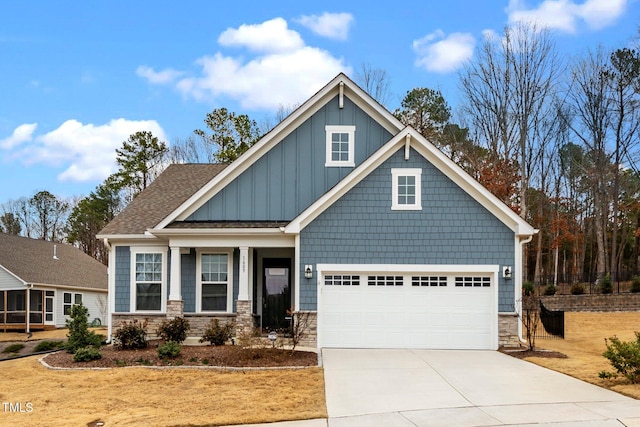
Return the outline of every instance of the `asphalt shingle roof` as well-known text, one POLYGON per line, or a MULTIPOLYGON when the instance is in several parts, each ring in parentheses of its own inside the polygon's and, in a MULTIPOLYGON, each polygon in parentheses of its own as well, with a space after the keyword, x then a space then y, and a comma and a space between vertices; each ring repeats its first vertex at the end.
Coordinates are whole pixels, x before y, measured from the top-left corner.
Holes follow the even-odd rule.
POLYGON ((75 247, 65 244, 27 238, 0 233, 0 265, 27 283, 99 289, 107 290, 107 267, 75 247), (54 260, 54 245, 57 258, 54 260))
POLYGON ((146 230, 155 226, 159 223, 208 182, 224 169, 228 165, 220 164, 172 164, 166 169, 98 234, 105 235, 143 234, 146 230))

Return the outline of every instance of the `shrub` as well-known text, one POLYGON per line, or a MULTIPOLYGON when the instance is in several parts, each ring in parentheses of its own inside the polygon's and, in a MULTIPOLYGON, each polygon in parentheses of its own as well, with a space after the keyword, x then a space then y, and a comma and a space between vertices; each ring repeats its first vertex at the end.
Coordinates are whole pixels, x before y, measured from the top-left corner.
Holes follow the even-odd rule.
POLYGON ((640 334, 636 331, 636 341, 632 341, 626 342, 621 340, 615 336, 605 340, 607 349, 602 355, 608 359, 617 372, 622 375, 634 384, 640 382, 640 334))
POLYGON ((556 294, 557 288, 556 286, 552 284, 548 284, 545 288, 543 292, 544 295, 547 296, 552 296, 556 294))
POLYGON ((63 347, 64 347, 64 342, 62 341, 49 341, 45 340, 40 342, 34 347, 33 352, 40 352, 49 351, 63 347))
POLYGON ((232 337, 232 333, 235 326, 235 321, 230 321, 226 322, 222 327, 217 319, 213 319, 209 324, 199 342, 209 341, 211 345, 223 345, 232 337))
POLYGON ((65 348, 68 353, 74 353, 79 349, 89 346, 100 347, 102 339, 102 336, 96 334, 88 329, 88 309, 82 304, 78 304, 71 307, 70 318, 66 320, 66 325, 69 331, 68 334, 68 339, 65 348))
POLYGON ((114 334, 115 342, 114 344, 116 348, 121 350, 130 349, 147 348, 147 331, 146 333, 147 324, 146 320, 139 323, 137 319, 130 322, 123 321, 120 326, 120 327, 114 334))
POLYGON ((522 291, 524 296, 530 296, 535 294, 535 285, 531 282, 526 280, 523 284, 522 291))
POLYGON ((170 358, 174 358, 179 355, 181 351, 181 347, 179 343, 172 341, 167 341, 167 342, 159 346, 157 350, 158 355, 161 359, 170 358))
POLYGON ((585 293, 585 289, 583 284, 579 283, 574 283, 571 287, 570 291, 572 295, 581 295, 585 293))
POLYGON ((99 349, 93 346, 89 346, 85 347, 79 348, 75 351, 73 358, 74 362, 86 362, 99 359, 103 358, 100 353, 99 349))
POLYGON ((15 343, 7 346, 3 351, 3 353, 16 353, 23 349, 25 347, 24 344, 20 343, 15 343))
POLYGON ((611 294, 613 291, 613 287, 611 278, 609 274, 607 274, 601 279, 600 284, 600 288, 602 293, 605 294, 611 294))
POLYGON ((190 326, 189 321, 181 317, 177 317, 171 320, 164 320, 159 327, 157 331, 158 336, 166 341, 172 341, 178 343, 184 342, 187 336, 187 331, 190 331, 190 326))
POLYGON ((637 276, 633 276, 631 283, 630 292, 635 293, 636 293, 640 292, 640 276, 636 275, 637 276))

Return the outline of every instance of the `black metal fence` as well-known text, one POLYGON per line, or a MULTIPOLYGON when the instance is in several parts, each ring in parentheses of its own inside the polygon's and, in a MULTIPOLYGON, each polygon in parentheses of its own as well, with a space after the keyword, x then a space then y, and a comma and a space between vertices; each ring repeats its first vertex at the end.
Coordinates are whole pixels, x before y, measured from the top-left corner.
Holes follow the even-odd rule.
POLYGON ((564 339, 564 331, 565 321, 564 311, 556 310, 548 310, 540 299, 540 323, 537 328, 536 333, 536 338, 551 338, 564 339))
MULTIPOLYGON (((557 293, 562 294, 571 294, 571 289, 573 285, 580 284, 585 294, 597 294, 601 293, 600 279, 597 274, 583 273, 585 274, 572 274, 544 275, 538 276, 532 281, 541 292, 547 285, 554 284, 557 286, 557 293)), ((634 277, 640 277, 640 272, 624 271, 626 272, 614 273, 610 275, 612 287, 612 293, 626 293, 630 291, 631 284, 634 277)))

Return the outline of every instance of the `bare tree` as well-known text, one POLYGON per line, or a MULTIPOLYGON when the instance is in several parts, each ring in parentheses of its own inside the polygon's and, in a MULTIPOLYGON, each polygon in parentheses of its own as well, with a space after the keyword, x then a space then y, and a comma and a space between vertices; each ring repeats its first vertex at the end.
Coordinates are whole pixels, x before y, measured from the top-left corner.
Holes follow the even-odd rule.
POLYGON ((606 76, 607 66, 607 60, 601 48, 594 52, 590 52, 583 58, 575 62, 571 68, 570 83, 567 89, 566 104, 566 112, 563 116, 563 120, 571 130, 573 135, 583 144, 590 163, 585 163, 585 177, 588 181, 592 192, 593 204, 594 227, 597 249, 597 258, 596 265, 598 276, 603 277, 606 271, 606 258, 607 248, 605 232, 608 214, 608 206, 607 188, 611 171, 610 155, 607 151, 606 145, 609 134, 611 120, 612 100, 609 82, 606 76))
POLYGON ((354 78, 355 82, 377 101, 382 105, 386 107, 391 97, 390 86, 391 80, 386 70, 379 68, 374 68, 371 64, 363 63, 358 71, 356 71, 354 78))
POLYGON ((476 61, 468 63, 461 73, 461 89, 466 99, 464 109, 470 119, 473 131, 478 140, 486 145, 495 156, 516 160, 520 167, 519 202, 520 216, 527 218, 527 192, 534 163, 543 159, 540 154, 539 137, 546 138, 537 132, 542 121, 550 121, 549 116, 554 115, 553 100, 561 67, 550 32, 532 25, 521 23, 505 29, 502 39, 488 37, 478 52, 476 61))

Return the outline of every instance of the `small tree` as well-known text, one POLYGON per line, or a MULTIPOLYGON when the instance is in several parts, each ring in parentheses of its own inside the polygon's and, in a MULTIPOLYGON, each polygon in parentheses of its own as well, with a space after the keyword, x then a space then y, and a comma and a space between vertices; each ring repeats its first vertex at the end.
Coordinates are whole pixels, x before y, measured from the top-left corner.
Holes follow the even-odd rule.
POLYGON ((288 315, 291 316, 292 322, 291 327, 291 331, 292 347, 291 351, 294 352, 296 347, 306 336, 309 328, 310 319, 310 312, 303 311, 295 312, 293 305, 287 312, 288 315))
POLYGON ((528 344, 529 350, 535 350, 535 337, 540 318, 539 301, 538 297, 532 293, 524 293, 521 300, 522 304, 520 316, 519 316, 526 333, 526 339, 528 344))
POLYGON ((78 349, 90 346, 98 348, 101 346, 102 337, 89 330, 88 325, 88 317, 89 313, 87 308, 82 304, 76 304, 71 307, 70 318, 66 320, 66 325, 69 331, 68 334, 68 340, 65 348, 68 353, 75 353, 78 349))

